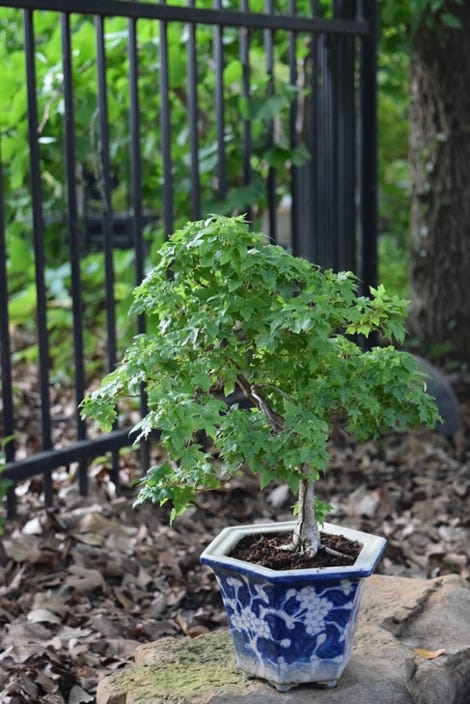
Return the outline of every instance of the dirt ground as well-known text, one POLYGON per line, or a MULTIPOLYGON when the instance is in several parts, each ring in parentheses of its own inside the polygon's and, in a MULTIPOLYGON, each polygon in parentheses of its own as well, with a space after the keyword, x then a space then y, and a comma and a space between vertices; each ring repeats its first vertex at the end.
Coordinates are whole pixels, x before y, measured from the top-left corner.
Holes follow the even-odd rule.
MULTIPOLYGON (((193 637, 226 624, 213 575, 198 562, 201 550, 224 525, 290 519, 293 498, 285 486, 269 487, 259 494, 255 478, 246 473, 221 490, 199 496, 199 503, 169 527, 169 509, 150 506, 132 509, 133 488, 125 487, 117 493, 105 461, 90 469, 91 492, 87 498, 79 496, 74 474, 58 473, 53 477, 57 501, 53 509, 43 509, 40 482, 35 480, 19 488, 19 516, 15 522, 8 522, 3 540, 4 558, 0 573, 0 701, 6 704, 42 702, 76 704, 94 701, 98 680, 130 662, 136 645, 164 636, 193 637)), ((331 460, 326 477, 318 485, 319 495, 335 507, 328 520, 379 534, 388 538, 388 547, 378 569, 379 573, 412 577, 434 577, 453 572, 470 579, 470 376, 460 373, 451 378, 460 402, 463 429, 450 439, 433 432, 393 433, 375 443, 354 444, 345 436, 338 436, 331 442, 331 460)), ((121 461, 124 484, 136 474, 135 459, 126 455, 121 461)))

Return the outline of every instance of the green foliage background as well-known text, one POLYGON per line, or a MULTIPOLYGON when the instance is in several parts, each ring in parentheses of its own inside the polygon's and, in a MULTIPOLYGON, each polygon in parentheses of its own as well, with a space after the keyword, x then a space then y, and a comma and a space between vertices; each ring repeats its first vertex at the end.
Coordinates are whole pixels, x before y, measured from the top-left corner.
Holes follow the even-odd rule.
MULTIPOLYGON (((310 157, 304 145, 289 145, 290 106, 299 91, 289 83, 288 33, 278 31, 274 51, 275 81, 267 72, 263 30, 252 30, 249 49, 250 103, 243 92, 239 29, 224 29, 224 107, 226 184, 219 184, 214 176, 217 160, 217 130, 214 103, 216 73, 212 59, 214 31, 212 26, 198 25, 195 32, 198 96, 200 197, 202 213, 193 213, 190 204, 191 159, 188 147, 190 139, 188 123, 189 90, 187 64, 190 30, 182 23, 172 22, 167 25, 169 100, 171 112, 171 146, 173 199, 176 225, 209 212, 261 212, 267 203, 267 174, 276 171, 276 197, 280 200, 290 187, 289 163, 301 165, 310 157), (251 157, 250 185, 244 185, 242 163, 243 121, 250 121, 251 157), (270 142, 269 133, 274 124, 277 131, 276 145, 270 142)), ((71 374, 71 352, 64 343, 73 327, 66 225, 66 182, 64 170, 64 110, 61 29, 57 13, 43 11, 34 13, 35 50, 42 212, 45 230, 48 302, 47 317, 56 377, 71 374)), ((30 172, 22 17, 21 10, 0 8, 1 105, 0 124, 2 175, 8 256, 9 310, 11 324, 33 332, 36 304, 33 246, 30 239, 32 207, 29 191, 30 172)), ((93 19, 88 16, 71 15, 71 26, 75 148, 78 171, 76 180, 89 184, 79 192, 79 208, 82 215, 100 218, 103 197, 97 100, 98 88, 96 33, 93 19)), ((149 244, 149 266, 154 251, 164 238, 162 216, 165 186, 159 85, 162 79, 160 45, 163 39, 159 22, 140 20, 137 24, 141 132, 142 209, 155 223, 146 227, 144 235, 149 244)), ((105 21, 106 74, 113 213, 128 213, 130 205, 130 156, 128 22, 123 18, 110 18, 105 21)), ((103 280, 105 267, 102 254, 84 249, 81 270, 84 312, 100 328, 104 327, 103 280)), ((127 315, 134 278, 129 253, 117 250, 113 254, 116 278, 115 291, 117 328, 122 346, 130 333, 127 315)), ((98 357, 96 346, 99 335, 85 335, 85 354, 89 364, 98 357)), ((308 37, 297 36, 297 54, 300 62, 309 49, 308 37)), ((33 342, 20 350, 23 357, 33 359, 37 353, 33 342)), ((252 0, 250 9, 263 11, 263 0, 252 0)), ((212 7, 211 0, 199 0, 198 7, 212 7)))
MULTIPOLYGON (((212 55, 213 27, 200 26, 196 29, 198 101, 200 127, 200 173, 202 213, 192 214, 188 197, 191 166, 189 155, 187 57, 190 36, 185 25, 171 22, 167 29, 172 127, 173 193, 178 226, 196 214, 243 212, 253 206, 255 215, 266 206, 266 178, 275 169, 278 200, 289 190, 289 163, 302 164, 310 157, 302 143, 294 149, 287 141, 290 101, 304 97, 289 81, 287 32, 276 32, 274 53, 275 79, 273 84, 266 69, 263 31, 254 31, 250 39, 250 104, 242 92, 239 30, 224 30, 224 105, 227 188, 219 188, 213 176, 217 161, 217 134, 213 107, 216 73, 208 57, 212 55), (240 176, 243 119, 251 122, 251 185, 244 185, 240 176), (276 145, 268 141, 271 125, 276 125, 276 145)), ((458 29, 458 21, 443 0, 381 0, 378 85, 379 153, 379 279, 391 293, 408 293, 408 241, 410 190, 408 163, 408 65, 413 33, 418 21, 439 22, 458 29)), ((68 343, 73 324, 66 229, 63 120, 64 114, 61 31, 56 12, 35 12, 37 95, 43 215, 45 221, 48 305, 47 313, 55 380, 69 378, 72 368, 72 352, 68 343)), ((12 327, 31 332, 31 340, 16 350, 17 356, 33 360, 37 354, 33 333, 36 304, 33 249, 30 239, 32 208, 29 193, 30 173, 22 18, 21 10, 0 8, 0 59, 2 67, 0 125, 2 176, 8 256, 9 310, 12 327)), ((91 17, 71 15, 73 85, 77 97, 74 119, 77 164, 89 187, 80 193, 80 211, 95 217, 100 216, 101 203, 95 26, 91 17)), ((141 110, 142 204, 145 213, 159 217, 164 185, 160 119, 160 30, 157 22, 138 22, 137 29, 139 52, 139 97, 141 110)), ((115 214, 129 211, 129 147, 128 24, 123 18, 111 18, 105 24, 107 102, 110 130, 110 157, 112 165, 112 207, 115 214)), ((81 263, 83 309, 99 330, 105 327, 103 297, 104 263, 102 253, 84 251, 81 263)), ((127 316, 134 276, 130 252, 114 250, 116 316, 119 343, 123 349, 131 332, 127 316)), ((98 335, 85 334, 85 353, 91 373, 99 362, 98 335)), ((145 234, 151 256, 163 239, 162 224, 146 225, 145 234)), ((299 62, 308 52, 308 38, 298 35, 297 48, 299 62)), ((264 0, 251 0, 249 9, 263 11, 264 0)), ((298 3, 297 12, 308 11, 307 3, 298 3)), ((198 6, 212 6, 212 0, 198 0, 198 6)))

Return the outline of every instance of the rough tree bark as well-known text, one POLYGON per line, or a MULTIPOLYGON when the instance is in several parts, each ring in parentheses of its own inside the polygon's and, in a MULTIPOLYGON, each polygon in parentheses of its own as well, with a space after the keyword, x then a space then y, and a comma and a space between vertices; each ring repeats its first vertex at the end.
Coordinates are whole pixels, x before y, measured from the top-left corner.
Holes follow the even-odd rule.
POLYGON ((450 29, 433 18, 430 26, 423 20, 414 37, 411 64, 410 150, 412 193, 411 226, 411 279, 412 305, 410 315, 410 329, 427 346, 452 345, 453 356, 466 361, 470 360, 470 81, 470 1, 459 6, 448 0, 444 9, 459 17, 462 25, 461 29, 450 29))
POLYGON ((320 532, 318 524, 315 517, 314 506, 314 482, 303 478, 299 483, 299 495, 298 500, 299 506, 297 522, 293 532, 292 547, 299 550, 303 553, 305 552, 313 556, 317 553, 320 546, 320 532))

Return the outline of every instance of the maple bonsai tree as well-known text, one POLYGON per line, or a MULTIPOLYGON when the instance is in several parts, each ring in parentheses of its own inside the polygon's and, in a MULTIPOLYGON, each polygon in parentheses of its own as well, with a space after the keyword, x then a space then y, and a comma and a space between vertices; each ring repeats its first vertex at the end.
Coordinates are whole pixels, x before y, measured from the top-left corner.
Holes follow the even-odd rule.
POLYGON ((213 216, 205 220, 188 223, 161 248, 159 263, 136 289, 131 314, 147 316, 148 333, 136 336, 119 365, 83 403, 82 415, 94 418, 103 429, 110 429, 115 420, 117 400, 127 395, 139 394, 143 384, 147 395, 148 413, 136 424, 137 442, 158 428, 167 459, 144 476, 137 501, 172 502, 172 518, 184 511, 199 490, 216 488, 245 466, 258 475, 261 487, 276 479, 286 483, 298 497, 297 523, 288 548, 315 554, 320 544, 319 526, 328 507, 315 497, 315 483, 327 466, 327 442, 332 429, 339 424, 357 440, 375 437, 388 429, 424 424, 434 426, 438 414, 413 357, 389 344, 364 351, 355 338, 379 332, 381 339, 403 341, 406 301, 386 294, 382 286, 371 290, 370 297, 358 295, 358 282, 353 273, 326 271, 269 243, 263 235, 252 231, 242 217, 213 216), (247 398, 249 408, 226 404, 225 398, 236 392, 247 398), (211 439, 209 443, 200 443, 201 432, 211 439))

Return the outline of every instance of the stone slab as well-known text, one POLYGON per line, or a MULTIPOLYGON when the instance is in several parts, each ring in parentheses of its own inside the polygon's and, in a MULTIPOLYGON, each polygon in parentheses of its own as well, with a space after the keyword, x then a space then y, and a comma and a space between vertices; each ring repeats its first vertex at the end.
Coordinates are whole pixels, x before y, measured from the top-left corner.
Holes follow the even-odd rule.
POLYGON ((265 682, 246 677, 234 667, 228 631, 220 631, 192 639, 167 638, 141 646, 136 651, 135 666, 118 672, 100 682, 97 694, 97 704, 316 704, 466 704, 470 704, 470 587, 467 582, 453 575, 433 580, 372 576, 367 581, 355 637, 352 657, 336 689, 322 689, 304 685, 281 694, 265 682))

